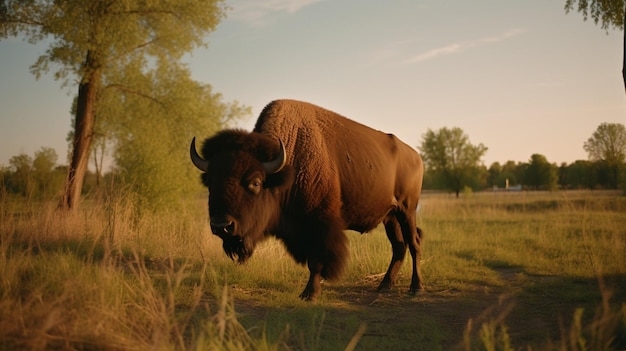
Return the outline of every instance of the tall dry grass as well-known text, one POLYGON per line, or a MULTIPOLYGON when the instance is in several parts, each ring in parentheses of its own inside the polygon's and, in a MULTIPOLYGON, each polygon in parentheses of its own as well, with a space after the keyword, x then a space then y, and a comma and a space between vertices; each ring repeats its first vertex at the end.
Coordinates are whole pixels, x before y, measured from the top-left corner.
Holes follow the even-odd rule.
MULTIPOLYGON (((343 290, 374 289, 389 263, 391 249, 381 227, 366 235, 349 232, 351 259, 342 281, 326 284, 318 305, 312 306, 297 299, 308 274, 306 267, 297 266, 279 242, 271 239, 259 246, 251 260, 244 266, 235 265, 223 254, 220 241, 208 232, 205 196, 186 200, 188 206, 157 213, 142 211, 127 193, 89 200, 75 213, 58 212, 54 203, 37 203, 0 199, 0 349, 54 349, 155 350, 192 349, 202 350, 301 349, 368 347, 367 328, 360 318, 373 312, 359 312, 355 306, 346 308, 348 315, 327 313, 329 307, 347 303, 336 301, 343 290), (327 331, 326 324, 332 326, 332 336, 327 331)), ((454 289, 462 296, 481 290, 507 289, 514 284, 513 291, 532 304, 543 304, 542 296, 553 294, 564 301, 592 301, 598 293, 582 291, 576 284, 598 280, 597 289, 602 295, 595 312, 588 309, 564 317, 560 335, 543 348, 555 350, 593 350, 598 345, 610 345, 618 330, 626 330, 625 298, 612 294, 611 280, 626 277, 626 199, 613 194, 592 192, 566 193, 473 194, 459 199, 440 194, 427 194, 422 199, 418 220, 426 235, 422 265, 428 291, 437 296, 454 289)), ((525 327, 505 313, 483 322, 475 321, 457 335, 471 349, 519 349, 511 335, 525 327)), ((408 288, 411 271, 406 263, 400 273, 399 290, 408 288)), ((445 334, 446 325, 428 324, 428 335, 445 334)), ((388 330, 414 330, 413 324, 388 330)), ((412 303, 399 297, 397 304, 412 303)), ((390 335, 392 344, 401 336, 390 335)))
POLYGON ((0 349, 60 349, 155 350, 191 349, 202 350, 274 349, 278 345, 260 337, 253 337, 237 320, 232 296, 220 281, 206 257, 213 254, 205 239, 206 229, 203 220, 197 220, 198 213, 186 208, 173 209, 171 213, 144 213, 139 216, 131 200, 111 196, 100 201, 84 204, 81 210, 71 213, 59 212, 53 203, 8 203, 5 198, 0 208, 0 349))

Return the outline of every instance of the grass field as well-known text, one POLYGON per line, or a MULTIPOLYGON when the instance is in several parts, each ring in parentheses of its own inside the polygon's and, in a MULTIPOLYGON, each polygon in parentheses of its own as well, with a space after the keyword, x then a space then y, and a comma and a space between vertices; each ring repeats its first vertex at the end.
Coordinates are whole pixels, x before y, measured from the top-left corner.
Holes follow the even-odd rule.
POLYGON ((72 214, 57 212, 53 203, 28 203, 0 198, 0 349, 194 350, 383 350, 518 350, 573 350, 626 349, 626 198, 615 192, 521 192, 517 193, 475 193, 457 199, 446 194, 424 194, 418 215, 419 225, 425 232, 422 266, 427 291, 414 296, 407 293, 410 278, 409 263, 401 270, 399 285, 390 292, 379 293, 375 290, 390 261, 391 251, 382 227, 363 236, 349 231, 352 258, 341 281, 324 283, 322 294, 317 303, 304 303, 297 298, 308 278, 307 268, 295 264, 278 241, 270 240, 261 245, 246 265, 234 265, 221 250, 221 241, 208 232, 205 196, 188 200, 188 206, 168 213, 144 213, 121 195, 86 201, 80 210, 72 214))

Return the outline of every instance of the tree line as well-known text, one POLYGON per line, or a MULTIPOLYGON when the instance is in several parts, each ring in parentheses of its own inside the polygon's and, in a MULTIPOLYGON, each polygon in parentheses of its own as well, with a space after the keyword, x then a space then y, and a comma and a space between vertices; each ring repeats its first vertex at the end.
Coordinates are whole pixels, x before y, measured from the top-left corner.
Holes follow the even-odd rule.
POLYGON ((487 167, 480 161, 488 149, 483 144, 473 145, 469 142, 469 137, 459 128, 442 128, 436 131, 428 130, 422 137, 422 142, 418 147, 425 161, 424 188, 445 190, 453 192, 458 196, 465 189, 476 190, 545 190, 552 191, 560 189, 626 189, 626 126, 618 123, 602 123, 582 146, 589 156, 589 160, 577 160, 570 164, 564 163, 560 164, 550 163, 545 156, 537 153, 531 155, 527 162, 508 161, 503 164, 496 162, 487 167))
MULTIPOLYGON (((560 164, 550 163, 544 155, 532 154, 527 162, 508 161, 504 163, 494 162, 488 167, 480 162, 488 148, 483 145, 472 145, 467 135, 459 128, 442 128, 436 131, 428 130, 422 137, 422 143, 418 147, 425 161, 424 189, 451 191, 458 195, 464 191, 494 190, 503 191, 526 190, 626 189, 626 127, 621 124, 602 123, 582 147, 589 153, 589 159, 560 164)), ((83 193, 92 193, 106 185, 111 184, 131 190, 144 205, 152 208, 172 203, 184 196, 200 190, 199 182, 185 170, 192 170, 187 159, 187 150, 184 143, 177 146, 179 150, 168 155, 164 153, 150 155, 149 159, 139 150, 130 150, 124 146, 116 152, 116 165, 104 176, 87 171, 83 193)), ((24 154, 12 156, 7 167, 0 165, 0 194, 20 196, 30 199, 52 199, 62 197, 64 180, 68 167, 56 165, 58 157, 54 149, 43 147, 31 156, 24 154)), ((94 166, 99 163, 95 148, 93 156, 94 166)))
MULTIPOLYGON (((52 200, 61 198, 65 179, 68 170, 66 165, 61 165, 57 164, 58 156, 55 149, 47 147, 41 147, 33 156, 23 153, 11 157, 8 165, 0 165, 0 200, 8 196, 21 197, 28 200, 52 200)), ((87 194, 92 193, 100 187, 103 183, 99 176, 94 172, 88 170, 85 179, 83 188, 83 192, 87 194)), ((108 179, 112 174, 107 174, 108 179)))

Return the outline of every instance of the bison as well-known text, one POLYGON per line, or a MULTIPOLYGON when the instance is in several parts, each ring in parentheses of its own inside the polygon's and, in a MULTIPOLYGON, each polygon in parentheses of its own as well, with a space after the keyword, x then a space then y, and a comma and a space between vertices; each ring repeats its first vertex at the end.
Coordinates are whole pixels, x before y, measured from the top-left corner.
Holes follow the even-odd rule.
POLYGON ((211 231, 223 240, 223 249, 230 258, 242 264, 252 255, 257 244, 272 234, 281 240, 292 257, 300 264, 307 264, 310 274, 308 282, 300 297, 305 300, 315 300, 321 292, 321 278, 332 280, 339 277, 348 259, 348 244, 344 230, 353 230, 362 233, 370 231, 382 222, 392 247, 391 262, 378 290, 389 289, 393 286, 408 248, 413 261, 410 291, 416 292, 424 288, 419 265, 421 253, 422 230, 416 226, 416 211, 421 191, 423 171, 422 159, 416 151, 393 135, 378 131, 310 103, 290 100, 278 100, 270 103, 263 109, 252 132, 235 129, 224 130, 205 140, 200 155, 196 152, 195 138, 191 141, 190 156, 194 165, 202 171, 201 179, 209 191, 208 205, 211 231))

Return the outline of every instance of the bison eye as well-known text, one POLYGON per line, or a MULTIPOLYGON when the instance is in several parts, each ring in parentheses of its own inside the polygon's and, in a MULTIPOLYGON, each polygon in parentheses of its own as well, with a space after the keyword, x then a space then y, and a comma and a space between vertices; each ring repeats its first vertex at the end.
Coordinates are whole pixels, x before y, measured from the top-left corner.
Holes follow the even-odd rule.
POLYGON ((257 178, 255 178, 249 182, 248 185, 247 189, 253 194, 256 195, 260 193, 262 184, 261 179, 257 178))

